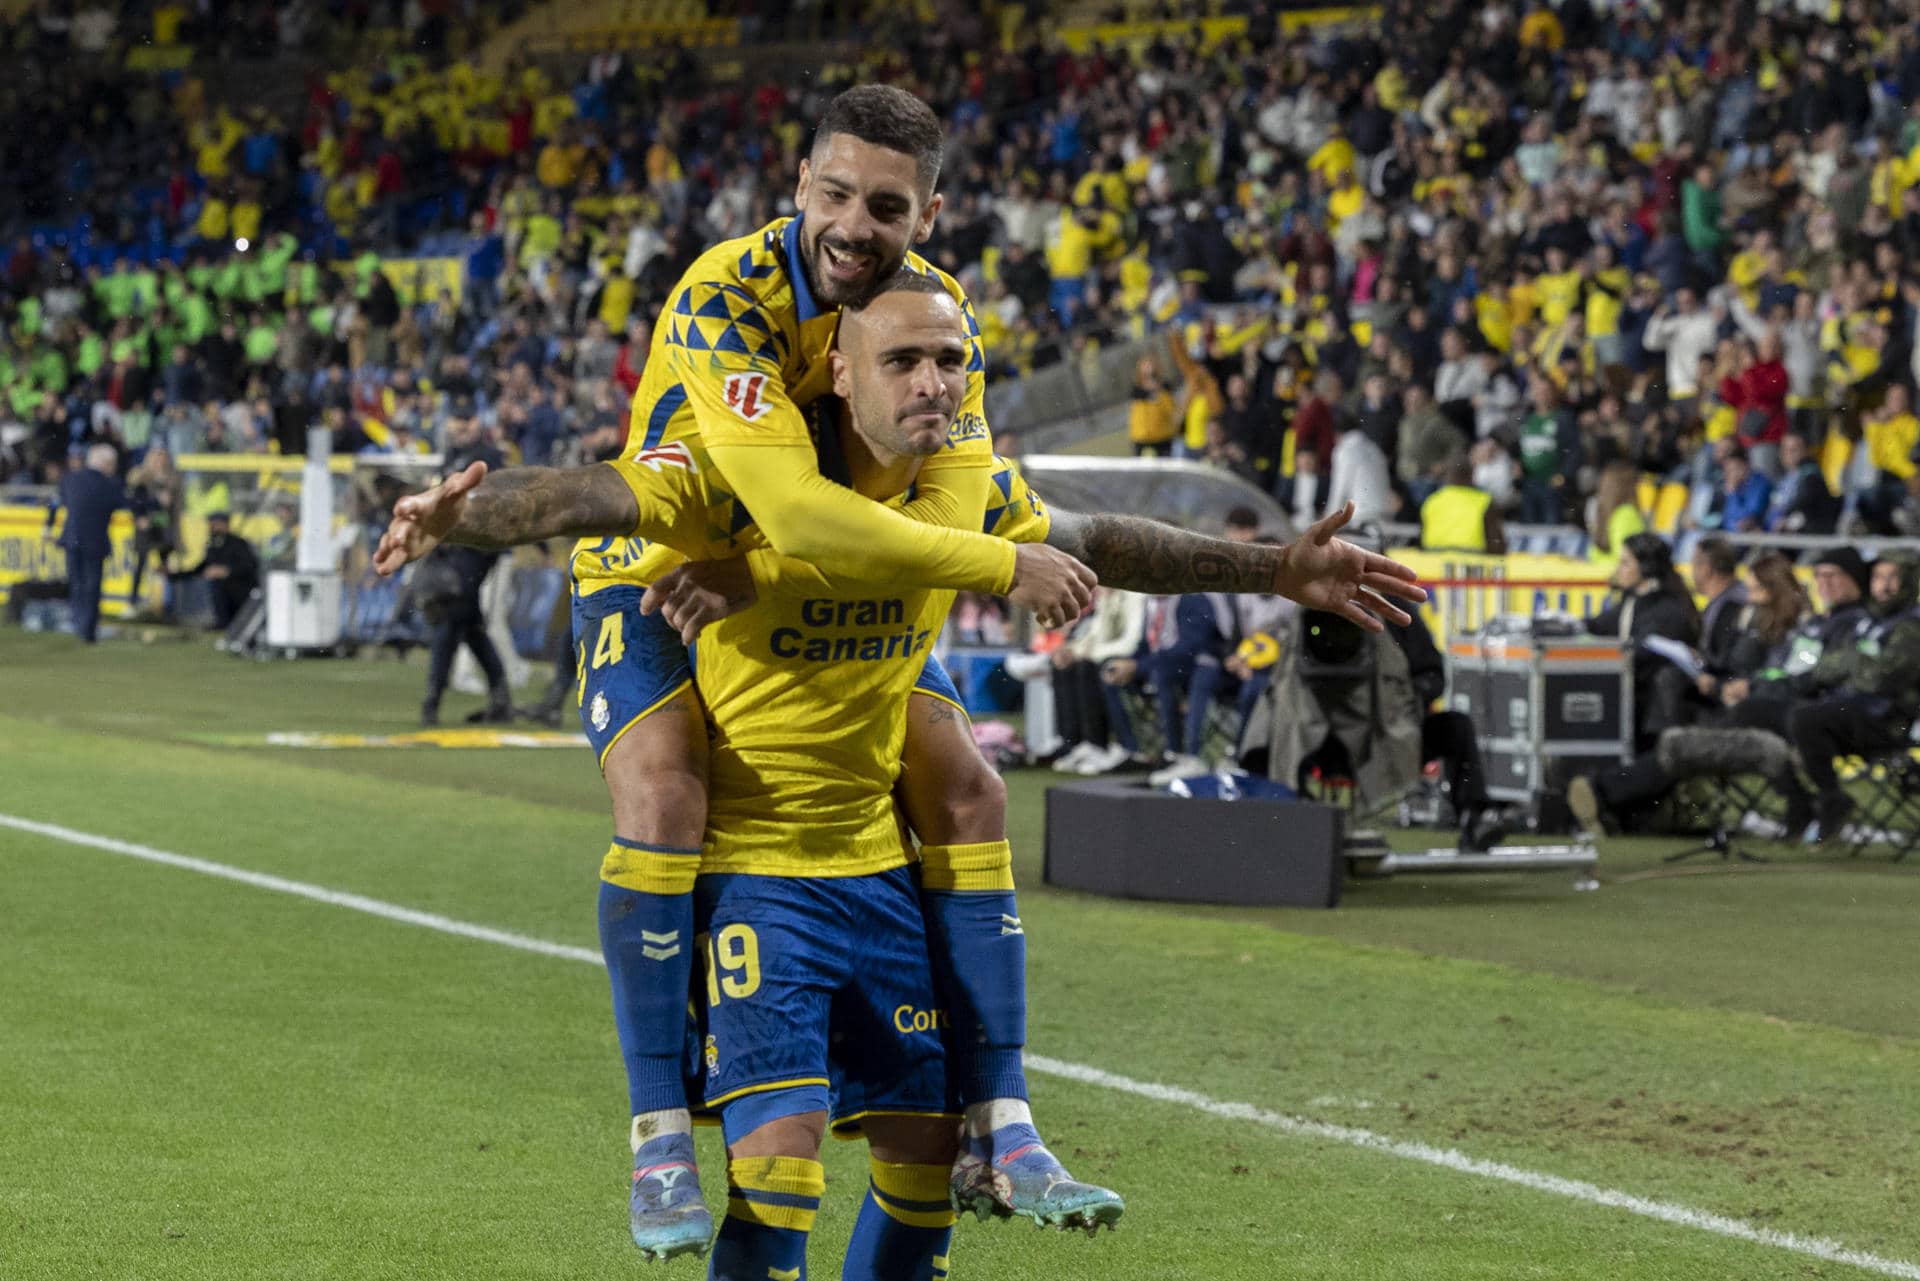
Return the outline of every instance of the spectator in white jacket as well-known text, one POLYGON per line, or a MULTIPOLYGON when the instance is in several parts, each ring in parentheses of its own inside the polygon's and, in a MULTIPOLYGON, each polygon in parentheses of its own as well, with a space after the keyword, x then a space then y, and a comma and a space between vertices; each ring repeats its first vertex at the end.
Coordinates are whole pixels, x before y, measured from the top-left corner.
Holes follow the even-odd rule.
POLYGON ((1108 772, 1127 762, 1136 750, 1136 740, 1117 690, 1110 689, 1101 681, 1101 669, 1112 660, 1132 660, 1139 650, 1144 633, 1147 597, 1103 587, 1098 593, 1091 615, 1082 619, 1068 639, 1053 652, 1053 691, 1060 736, 1072 746, 1053 764, 1056 771, 1090 775, 1108 772))
POLYGON ((1718 319, 1712 312, 1701 308, 1695 290, 1684 286, 1675 292, 1672 312, 1663 303, 1648 322, 1642 342, 1648 350, 1666 352, 1666 382, 1669 401, 1687 401, 1700 394, 1699 371, 1701 357, 1713 354, 1717 343, 1718 319))
POLYGON ((1361 430, 1351 416, 1341 415, 1337 425, 1337 439, 1332 455, 1330 480, 1326 511, 1337 512, 1350 500, 1356 505, 1352 523, 1355 527, 1392 520, 1394 508, 1390 463, 1381 448, 1361 430))

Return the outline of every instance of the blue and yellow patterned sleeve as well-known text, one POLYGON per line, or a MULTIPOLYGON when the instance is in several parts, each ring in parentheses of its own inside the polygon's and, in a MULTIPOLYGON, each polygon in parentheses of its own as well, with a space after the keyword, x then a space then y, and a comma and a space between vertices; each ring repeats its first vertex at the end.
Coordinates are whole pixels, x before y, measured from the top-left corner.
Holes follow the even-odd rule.
POLYGON ((1017 466, 1009 460, 995 456, 989 482, 989 501, 984 520, 984 532, 1013 543, 1037 543, 1045 541, 1051 529, 1051 515, 1040 496, 1030 488, 1017 466))

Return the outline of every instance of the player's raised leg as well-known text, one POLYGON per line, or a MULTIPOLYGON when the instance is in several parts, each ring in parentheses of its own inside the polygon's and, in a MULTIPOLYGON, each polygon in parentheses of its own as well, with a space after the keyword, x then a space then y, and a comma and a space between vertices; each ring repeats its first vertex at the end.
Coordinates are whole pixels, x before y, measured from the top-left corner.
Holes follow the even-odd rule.
POLYGON ((684 646, 662 619, 638 613, 638 588, 614 587, 579 598, 574 604, 583 725, 601 763, 612 802, 615 835, 602 861, 598 921, 630 1096, 630 1145, 633 1155, 629 1226, 636 1246, 651 1259, 703 1252, 712 1238, 712 1218, 701 1197, 683 1074, 687 1027, 686 1010, 695 945, 691 896, 706 819, 706 738, 684 646))
POLYGON ((936 987, 951 1016, 947 1041, 951 1077, 965 1112, 964 1140, 950 1176, 954 1204, 979 1216, 1019 1216, 1060 1228, 1113 1226, 1124 1211, 1124 1200, 1111 1190, 1075 1180, 1040 1139, 1029 1107, 1022 1060, 1026 1019, 1026 947, 1014 891, 1006 830, 1004 782, 979 753, 956 691, 936 660, 930 660, 911 699, 898 798, 921 844, 921 904, 936 987))

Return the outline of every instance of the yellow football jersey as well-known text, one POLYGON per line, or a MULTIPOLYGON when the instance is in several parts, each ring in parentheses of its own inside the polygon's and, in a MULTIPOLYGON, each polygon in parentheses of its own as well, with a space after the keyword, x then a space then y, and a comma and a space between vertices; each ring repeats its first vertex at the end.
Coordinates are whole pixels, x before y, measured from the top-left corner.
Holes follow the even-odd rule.
MULTIPOLYGON (((753 555, 760 598, 754 607, 705 629, 696 648, 696 682, 708 717, 710 740, 708 833, 701 871, 814 877, 864 875, 903 865, 909 858, 891 798, 904 742, 906 705, 953 601, 952 591, 878 590, 856 583, 831 584, 809 568, 763 554, 753 555)), ((993 458, 987 505, 976 528, 1010 542, 1042 542, 1050 529, 1050 513, 1011 464, 993 458)), ((822 445, 823 471, 832 476, 831 450, 822 445)))
MULTIPOLYGON (((840 312, 817 305, 799 264, 801 219, 791 217, 708 250, 687 269, 657 320, 646 366, 633 401, 628 449, 617 464, 643 506, 639 530, 660 531, 651 544, 640 537, 583 540, 575 546, 571 567, 576 589, 583 596, 613 583, 646 583, 682 558, 726 557, 769 546, 756 519, 715 463, 714 452, 730 447, 739 467, 756 460, 754 446, 812 447, 803 408, 831 390, 829 361, 840 312), (663 467, 675 471, 684 489, 664 497, 657 481, 663 467)), ((1006 543, 979 536, 958 514, 982 510, 993 455, 984 409, 985 366, 975 316, 958 283, 910 253, 908 267, 937 277, 962 308, 968 331, 967 391, 944 451, 925 464, 906 521, 825 482, 816 472, 761 484, 767 502, 790 504, 841 553, 840 575, 905 588, 936 580, 1003 595, 1011 583, 1012 553, 1006 543)))

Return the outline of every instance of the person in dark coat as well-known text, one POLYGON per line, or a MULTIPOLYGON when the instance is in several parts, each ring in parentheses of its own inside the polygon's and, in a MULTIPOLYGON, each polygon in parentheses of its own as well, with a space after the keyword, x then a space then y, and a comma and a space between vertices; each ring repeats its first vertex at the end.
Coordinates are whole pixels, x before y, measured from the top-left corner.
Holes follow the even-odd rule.
POLYGON ((208 516, 208 539, 201 559, 195 566, 181 572, 178 577, 204 579, 209 583, 216 624, 222 631, 228 626, 259 584, 258 557, 249 542, 231 532, 230 514, 216 511, 208 516))
MULTIPOLYGON (((499 552, 448 544, 438 548, 420 570, 439 580, 439 585, 422 605, 433 623, 426 695, 421 711, 421 723, 428 728, 439 724, 439 706, 448 682, 455 653, 462 643, 470 650, 485 674, 489 690, 488 705, 474 720, 505 721, 511 718, 511 704, 504 666, 487 630, 480 595, 485 579, 499 559, 499 552)), ((476 461, 484 461, 492 471, 502 467, 501 455, 482 439, 472 403, 461 399, 449 407, 447 474, 458 474, 476 461)))
POLYGON ((1588 621, 1588 630, 1595 636, 1618 637, 1628 651, 1634 685, 1637 747, 1650 744, 1647 728, 1655 702, 1654 687, 1657 674, 1668 662, 1644 648, 1643 641, 1660 636, 1692 647, 1700 638, 1700 618, 1689 591, 1673 568, 1671 549, 1661 536, 1648 532, 1626 539, 1612 583, 1617 597, 1588 621))
POLYGON ((97 639, 105 561, 112 551, 109 528, 113 512, 128 506, 127 494, 115 475, 117 455, 112 446, 102 443, 89 447, 85 466, 62 477, 57 507, 49 511, 49 528, 57 510, 65 508, 66 518, 60 541, 66 553, 73 630, 83 643, 93 644, 97 639))
POLYGON ((1502 842, 1508 833, 1487 792, 1486 769, 1474 724, 1468 714, 1455 710, 1435 710, 1435 705, 1445 692, 1446 676, 1445 664, 1425 621, 1416 613, 1408 626, 1388 625, 1387 631, 1400 646, 1408 661, 1410 680, 1421 718, 1422 760, 1442 762, 1449 796, 1459 824, 1458 850, 1463 853, 1484 853, 1502 842))

